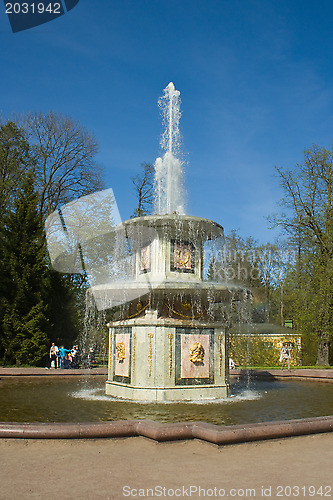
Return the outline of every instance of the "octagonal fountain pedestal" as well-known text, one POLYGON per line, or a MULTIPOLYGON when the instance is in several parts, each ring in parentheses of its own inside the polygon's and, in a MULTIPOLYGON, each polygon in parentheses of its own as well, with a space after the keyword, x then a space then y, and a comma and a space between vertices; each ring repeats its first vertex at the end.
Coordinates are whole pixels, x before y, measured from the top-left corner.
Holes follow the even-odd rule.
POLYGON ((127 295, 126 306, 118 309, 113 321, 109 323, 109 360, 106 393, 115 397, 138 401, 177 401, 222 398, 228 394, 228 367, 227 340, 228 318, 225 311, 233 300, 243 300, 244 291, 237 287, 203 279, 205 263, 205 247, 223 237, 223 228, 217 223, 201 218, 175 214, 171 215, 139 217, 120 224, 132 249, 132 279, 93 287, 94 299, 102 298, 106 294, 116 302, 125 302, 123 294, 127 295))

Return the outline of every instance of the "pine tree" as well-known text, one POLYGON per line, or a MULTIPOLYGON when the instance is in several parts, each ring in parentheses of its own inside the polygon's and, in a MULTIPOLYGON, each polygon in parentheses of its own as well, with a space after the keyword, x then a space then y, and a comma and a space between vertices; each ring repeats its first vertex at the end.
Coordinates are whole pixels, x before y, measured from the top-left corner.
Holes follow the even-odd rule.
POLYGON ((23 130, 11 121, 0 126, 0 358, 9 363, 19 363, 39 364, 47 353, 50 339, 68 346, 77 339, 82 328, 84 314, 82 297, 86 288, 85 283, 74 277, 60 274, 51 268, 44 241, 43 218, 63 202, 95 190, 101 186, 101 178, 92 160, 97 146, 93 138, 70 119, 51 113, 46 116, 31 114, 23 130), (54 161, 55 148, 58 154, 54 161))
POLYGON ((42 222, 38 209, 38 196, 34 188, 34 174, 31 169, 23 180, 12 210, 4 219, 4 226, 1 236, 1 245, 2 261, 4 268, 4 293, 1 299, 2 319, 3 324, 2 333, 2 345, 4 362, 29 364, 40 364, 47 354, 49 342, 47 331, 48 324, 47 315, 47 306, 45 302, 45 281, 47 273, 47 264, 42 222))
POLYGON ((82 282, 85 278, 80 275, 64 275, 54 270, 49 266, 46 276, 45 286, 45 299, 48 305, 47 312, 47 316, 49 321, 48 328, 48 335, 51 341, 55 341, 58 345, 63 345, 69 347, 75 343, 83 329, 85 303, 80 304, 81 295, 85 296, 85 288, 82 282))

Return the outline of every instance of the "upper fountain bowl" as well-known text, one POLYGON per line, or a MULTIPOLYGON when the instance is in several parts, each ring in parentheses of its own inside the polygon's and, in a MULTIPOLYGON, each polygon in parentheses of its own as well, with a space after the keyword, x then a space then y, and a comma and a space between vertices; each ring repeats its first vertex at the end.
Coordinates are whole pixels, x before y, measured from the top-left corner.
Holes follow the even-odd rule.
POLYGON ((199 217, 186 215, 181 215, 177 213, 172 214, 158 215, 152 215, 133 218, 123 222, 118 227, 119 231, 125 230, 128 238, 142 242, 145 238, 148 241, 153 238, 158 234, 166 238, 173 237, 180 241, 189 240, 193 242, 201 242, 221 238, 224 234, 223 227, 219 224, 211 220, 199 217))
POLYGON ((127 243, 119 246, 128 248, 130 257, 127 261, 124 279, 107 281, 92 288, 95 300, 102 302, 108 301, 115 305, 129 303, 145 299, 157 306, 166 300, 174 302, 195 303, 197 308, 202 306, 211 308, 214 304, 230 302, 237 295, 243 293, 239 287, 226 282, 215 280, 211 272, 213 263, 221 259, 223 248, 223 229, 221 225, 208 219, 174 213, 163 215, 153 215, 135 218, 125 221, 118 226, 116 231, 118 239, 127 243))

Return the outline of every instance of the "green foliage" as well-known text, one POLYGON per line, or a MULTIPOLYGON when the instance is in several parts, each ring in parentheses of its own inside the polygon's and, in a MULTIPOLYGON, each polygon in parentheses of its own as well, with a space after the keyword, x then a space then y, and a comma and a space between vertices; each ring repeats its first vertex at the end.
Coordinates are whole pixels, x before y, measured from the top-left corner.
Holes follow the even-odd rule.
POLYGON ((81 290, 75 282, 75 278, 69 275, 63 275, 49 267, 45 277, 45 288, 44 292, 45 300, 48 306, 47 309, 48 325, 47 330, 49 339, 56 342, 59 345, 69 346, 73 345, 83 328, 83 319, 85 303, 80 301, 81 290))
POLYGON ((44 361, 48 353, 48 348, 49 340, 45 331, 47 329, 46 308, 41 301, 33 307, 26 316, 21 316, 15 307, 8 307, 4 319, 4 324, 11 342, 10 341, 7 357, 11 360, 15 359, 17 364, 39 365, 44 361))
POLYGON ((56 272, 51 268, 45 243, 44 218, 60 204, 102 188, 101 173, 93 160, 97 150, 97 144, 93 136, 71 119, 50 111, 47 115, 32 112, 21 120, 21 129, 13 121, 0 125, 0 358, 5 363, 42 364, 47 356, 51 340, 68 346, 77 339, 83 329, 86 285, 84 276, 67 276, 56 272))
POLYGON ((299 164, 292 170, 277 169, 285 195, 282 205, 287 211, 273 219, 273 223, 283 228, 288 236, 289 244, 294 250, 296 257, 293 263, 289 267, 286 276, 285 297, 286 305, 297 328, 307 335, 309 352, 313 344, 313 334, 317 341, 317 362, 320 366, 329 364, 333 333, 333 216, 333 152, 314 145, 311 149, 305 151, 303 164, 299 164))
POLYGON ((304 333, 302 336, 302 355, 301 353, 302 361, 302 365, 316 365, 317 355, 317 349, 318 339, 316 333, 304 333))
POLYGON ((47 270, 45 248, 43 234, 42 222, 38 212, 38 197, 34 189, 34 173, 31 169, 23 180, 12 210, 4 217, 4 226, 1 237, 1 244, 5 294, 1 298, 1 304, 3 331, 2 345, 4 361, 28 362, 41 363, 47 351, 48 340, 46 332, 47 319, 46 312, 47 308, 43 301, 44 281, 47 270), (33 349, 29 354, 29 349, 33 349))

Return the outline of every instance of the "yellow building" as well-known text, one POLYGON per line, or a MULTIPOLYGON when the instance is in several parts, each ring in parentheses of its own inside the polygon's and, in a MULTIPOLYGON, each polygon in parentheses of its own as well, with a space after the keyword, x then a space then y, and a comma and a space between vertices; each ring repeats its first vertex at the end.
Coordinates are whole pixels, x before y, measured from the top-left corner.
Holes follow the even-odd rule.
POLYGON ((229 334, 229 355, 234 361, 237 366, 276 366, 280 364, 279 360, 281 347, 286 343, 290 349, 291 357, 291 366, 296 366, 301 365, 301 351, 302 343, 301 334, 289 328, 273 324, 264 323, 234 325, 229 334))

